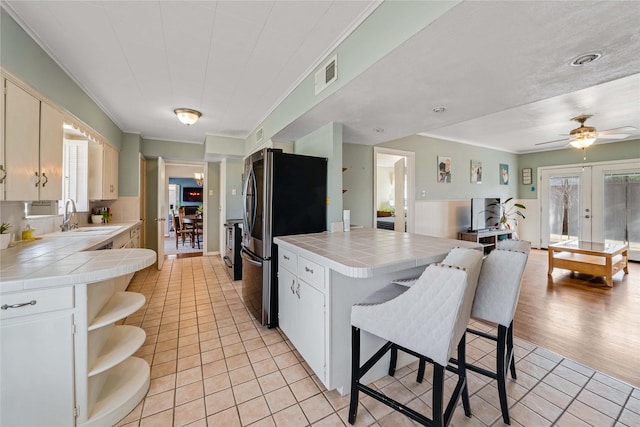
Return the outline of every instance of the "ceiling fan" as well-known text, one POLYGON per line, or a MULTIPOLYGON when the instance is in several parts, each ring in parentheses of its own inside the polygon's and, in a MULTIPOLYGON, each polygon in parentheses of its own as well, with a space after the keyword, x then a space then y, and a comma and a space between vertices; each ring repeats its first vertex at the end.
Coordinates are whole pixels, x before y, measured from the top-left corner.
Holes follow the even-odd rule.
POLYGON ((598 132, 595 127, 584 125, 585 121, 593 116, 591 115, 581 115, 570 119, 580 123, 580 127, 571 130, 568 136, 564 138, 535 144, 537 146, 554 143, 566 141, 572 146, 576 148, 583 149, 591 145, 598 139, 624 139, 631 135, 631 133, 637 128, 630 126, 628 126, 606 130, 598 132))

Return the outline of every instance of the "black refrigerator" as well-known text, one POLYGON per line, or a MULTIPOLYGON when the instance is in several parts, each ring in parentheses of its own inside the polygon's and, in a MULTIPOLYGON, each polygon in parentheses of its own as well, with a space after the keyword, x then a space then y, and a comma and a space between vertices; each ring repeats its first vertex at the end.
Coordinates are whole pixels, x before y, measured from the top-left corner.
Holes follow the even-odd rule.
POLYGON ((243 213, 242 262, 243 300, 251 313, 263 325, 274 327, 278 325, 277 290, 277 247, 273 242, 273 238, 279 236, 321 232, 326 230, 327 206, 327 159, 323 158, 285 153, 276 149, 264 149, 246 157, 244 167, 243 194, 244 215, 243 213))

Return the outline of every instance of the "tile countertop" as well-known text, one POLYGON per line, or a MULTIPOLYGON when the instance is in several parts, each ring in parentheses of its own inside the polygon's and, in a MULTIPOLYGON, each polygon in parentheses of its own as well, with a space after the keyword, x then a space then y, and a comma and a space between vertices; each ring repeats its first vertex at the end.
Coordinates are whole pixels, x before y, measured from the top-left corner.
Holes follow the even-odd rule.
POLYGON ((20 241, 14 246, 0 251, 0 294, 39 288, 95 282, 132 273, 153 264, 156 260, 156 253, 148 249, 133 249, 95 250, 140 222, 127 222, 129 223, 109 224, 109 227, 120 226, 107 233, 98 234, 89 232, 74 233, 52 233, 36 240, 26 242, 20 241))
POLYGON ((345 232, 308 234, 276 237, 273 242, 284 248, 291 250, 348 277, 357 278, 369 278, 377 275, 398 271, 442 261, 448 252, 455 247, 464 247, 481 249, 482 245, 472 242, 369 228, 361 228, 345 232))

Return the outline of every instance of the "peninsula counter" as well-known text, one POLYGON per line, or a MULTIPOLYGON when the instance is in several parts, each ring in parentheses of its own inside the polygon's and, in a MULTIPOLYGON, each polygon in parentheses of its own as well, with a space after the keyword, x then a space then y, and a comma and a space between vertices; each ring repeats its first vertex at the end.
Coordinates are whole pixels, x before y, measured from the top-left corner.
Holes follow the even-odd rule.
MULTIPOLYGON (((350 322, 351 306, 394 280, 418 277, 429 264, 442 261, 450 250, 456 247, 476 248, 482 251, 482 245, 477 243, 369 228, 362 228, 347 232, 323 233, 276 237, 278 264, 278 286, 279 326, 328 390, 336 389, 343 395, 350 392, 351 333, 350 322)), ((363 333, 361 355, 364 362, 383 344, 379 338, 363 333)), ((388 368, 384 361, 375 366, 363 380, 369 382, 384 376, 388 368)), ((399 360, 399 366, 409 363, 410 359, 399 360)))
POLYGON ((156 252, 146 249, 90 250, 102 246, 137 225, 127 224, 120 227, 44 237, 40 240, 20 243, 0 253, 0 374, 2 381, 0 388, 0 425, 33 426, 114 425, 141 401, 149 388, 150 370, 146 361, 132 356, 145 341, 146 335, 142 328, 115 323, 143 307, 146 299, 141 294, 121 291, 121 282, 126 283, 135 272, 156 263, 156 252))

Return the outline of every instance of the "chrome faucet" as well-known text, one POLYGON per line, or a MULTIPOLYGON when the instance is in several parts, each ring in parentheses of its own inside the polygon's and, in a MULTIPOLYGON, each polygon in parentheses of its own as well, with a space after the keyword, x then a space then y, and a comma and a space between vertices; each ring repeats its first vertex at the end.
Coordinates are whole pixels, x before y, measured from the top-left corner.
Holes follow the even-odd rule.
POLYGON ((78 222, 75 216, 76 212, 76 205, 73 199, 67 199, 64 206, 63 223, 59 226, 63 232, 78 228, 78 222), (69 205, 71 205, 71 213, 69 213, 69 205))

